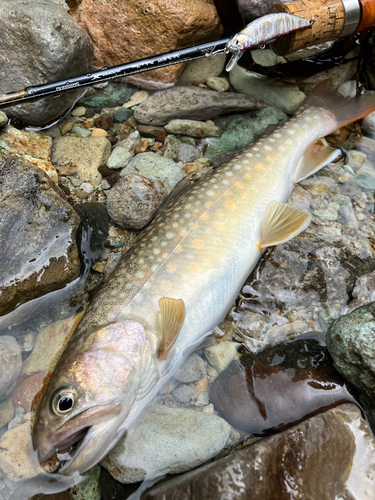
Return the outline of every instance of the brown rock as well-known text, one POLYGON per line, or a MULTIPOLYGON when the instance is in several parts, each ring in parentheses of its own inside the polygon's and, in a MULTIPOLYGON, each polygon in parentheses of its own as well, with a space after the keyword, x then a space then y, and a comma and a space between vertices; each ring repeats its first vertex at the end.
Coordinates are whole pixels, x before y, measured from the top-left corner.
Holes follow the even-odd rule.
POLYGON ((372 499, 375 488, 375 444, 371 431, 358 408, 350 404, 346 404, 313 417, 288 430, 249 446, 229 456, 190 472, 157 486, 142 496, 142 500, 162 500, 173 498, 180 500, 223 500, 227 499, 246 500, 301 500, 314 499, 329 500, 337 498, 364 499, 372 499))
POLYGON ((164 127, 160 127, 147 125, 138 124, 137 129, 141 135, 142 136, 148 138, 156 138, 166 133, 164 127))
POLYGON ((135 154, 142 153, 146 151, 149 143, 147 139, 146 139, 138 142, 135 147, 135 154))
POLYGON ((113 117, 109 114, 107 113, 100 116, 94 120, 94 123, 95 127, 106 130, 108 130, 112 127, 113 123, 113 117))
MULTIPOLYGON (((129 0, 103 0, 99 2, 92 0, 70 0, 69 5, 71 15, 92 38, 94 45, 95 66, 99 67, 116 65, 144 58, 206 41, 214 40, 220 36, 223 31, 220 20, 212 0, 177 0, 170 2, 163 0, 155 0, 151 3, 146 0, 140 0, 136 2, 129 0)), ((172 83, 176 81, 185 66, 180 64, 137 75, 135 81, 154 81, 166 83, 172 83)))

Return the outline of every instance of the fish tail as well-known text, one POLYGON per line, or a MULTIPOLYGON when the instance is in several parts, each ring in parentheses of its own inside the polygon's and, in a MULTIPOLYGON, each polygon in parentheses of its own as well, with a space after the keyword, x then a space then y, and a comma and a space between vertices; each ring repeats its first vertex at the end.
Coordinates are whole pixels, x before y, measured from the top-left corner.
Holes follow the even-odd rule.
POLYGON ((326 125, 330 128, 324 134, 328 134, 346 125, 367 115, 375 110, 375 95, 360 95, 352 98, 343 96, 332 88, 331 78, 320 83, 308 96, 301 105, 302 109, 312 106, 328 110, 334 117, 334 121, 326 125))

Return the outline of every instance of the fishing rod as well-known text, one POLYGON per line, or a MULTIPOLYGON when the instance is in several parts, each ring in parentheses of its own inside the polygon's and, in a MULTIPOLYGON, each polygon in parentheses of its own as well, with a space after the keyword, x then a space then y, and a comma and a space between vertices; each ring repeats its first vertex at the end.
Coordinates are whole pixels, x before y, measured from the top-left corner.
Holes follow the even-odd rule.
POLYGON ((45 84, 34 86, 0 95, 0 109, 40 99, 49 96, 55 96, 64 92, 97 84, 168 66, 222 53, 232 54, 226 70, 230 70, 246 50, 265 46, 274 42, 273 49, 278 55, 286 55, 302 48, 342 37, 375 26, 375 0, 298 0, 274 5, 269 14, 255 20, 234 36, 208 42, 135 61, 111 67, 105 67, 97 71, 45 84))

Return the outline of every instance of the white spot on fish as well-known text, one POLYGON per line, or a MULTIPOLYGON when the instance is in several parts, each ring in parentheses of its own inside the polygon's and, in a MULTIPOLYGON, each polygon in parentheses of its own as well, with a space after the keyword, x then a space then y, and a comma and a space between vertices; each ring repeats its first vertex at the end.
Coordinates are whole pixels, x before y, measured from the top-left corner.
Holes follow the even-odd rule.
POLYGON ((256 147, 251 148, 254 150, 252 151, 259 151, 259 149, 260 148, 256 147))
POLYGON ((160 253, 160 249, 158 248, 154 248, 153 253, 155 254, 153 255, 158 255, 160 253))
POLYGON ((272 147, 267 145, 263 147, 265 148, 264 149, 268 151, 271 151, 272 149, 272 147))
POLYGON ((261 154, 257 153, 255 156, 259 158, 260 156, 261 158, 261 154))
POLYGON ((290 135, 294 135, 295 134, 295 130, 291 129, 288 129, 286 132, 290 135))
POLYGON ((190 218, 191 216, 191 214, 189 213, 185 213, 184 216, 186 218, 190 218))
POLYGON ((275 132, 274 137, 279 138, 283 137, 282 136, 282 134, 280 133, 276 133, 275 132))
POLYGON ((233 169, 236 170, 240 170, 242 168, 241 165, 237 164, 235 165, 234 165, 233 169))
MULTIPOLYGON (((172 239, 174 236, 175 235, 171 232, 167 232, 165 236, 166 236, 167 239, 172 239)), ((179 226, 178 225, 177 223, 173 223, 177 225, 175 227, 179 226)))
MULTIPOLYGON (((177 222, 173 222, 175 223, 172 223, 172 227, 177 228, 179 224, 177 222)), ((169 233, 168 233, 166 234, 171 234, 169 233)), ((168 236, 167 237, 168 239, 168 236)))
POLYGON ((137 278, 141 279, 144 278, 144 273, 142 271, 138 271, 136 274, 137 278))
POLYGON ((255 156, 251 153, 247 153, 246 156, 251 158, 251 157, 255 156))
POLYGON ((273 143, 276 142, 274 138, 270 137, 268 140, 268 141, 273 143))
POLYGON ((211 190, 208 190, 207 193, 208 196, 214 196, 215 194, 215 192, 211 190))
POLYGON ((162 241, 161 244, 162 248, 163 247, 167 246, 168 242, 166 241, 162 241))
POLYGON ((227 171, 225 175, 228 176, 233 176, 233 173, 230 171, 228 171, 228 173, 227 171))
POLYGON ((311 113, 311 109, 307 108, 305 110, 304 108, 304 113, 311 113))

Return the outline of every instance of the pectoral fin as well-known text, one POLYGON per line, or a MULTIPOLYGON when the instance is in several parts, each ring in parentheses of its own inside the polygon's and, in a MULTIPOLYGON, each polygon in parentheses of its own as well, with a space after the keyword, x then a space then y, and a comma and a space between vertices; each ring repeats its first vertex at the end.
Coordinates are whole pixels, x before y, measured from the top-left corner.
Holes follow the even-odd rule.
POLYGON ((300 182, 300 181, 313 174, 336 159, 341 155, 341 150, 328 146, 325 140, 322 139, 317 141, 308 148, 301 159, 294 176, 294 183, 300 182))
POLYGON ((159 346, 157 355, 159 359, 163 359, 168 356, 177 338, 185 317, 185 306, 182 299, 175 299, 164 297, 159 300, 158 304, 161 310, 162 320, 162 340, 159 346))
POLYGON ((311 220, 311 215, 305 212, 287 204, 274 201, 267 205, 261 227, 261 235, 260 242, 258 246, 261 249, 283 243, 291 239, 308 227, 311 220))

